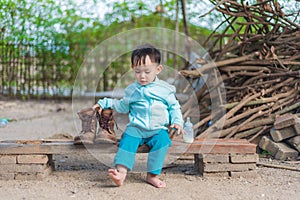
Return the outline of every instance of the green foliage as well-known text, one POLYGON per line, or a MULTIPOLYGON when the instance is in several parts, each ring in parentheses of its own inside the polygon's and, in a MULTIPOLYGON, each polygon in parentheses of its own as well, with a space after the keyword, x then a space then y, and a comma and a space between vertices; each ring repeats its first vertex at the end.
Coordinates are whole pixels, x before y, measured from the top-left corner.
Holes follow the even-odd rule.
MULTIPOLYGON (((150 1, 140 1, 127 0, 116 2, 105 1, 105 4, 112 8, 111 12, 107 13, 103 20, 95 16, 92 9, 86 9, 84 4, 78 6, 78 2, 71 0, 2 0, 0 3, 0 38, 1 42, 0 49, 2 53, 1 60, 8 63, 0 69, 0 86, 16 87, 17 92, 24 98, 28 97, 20 91, 25 90, 29 91, 33 90, 34 86, 46 88, 53 87, 66 87, 71 88, 76 76, 78 70, 87 52, 102 41, 118 33, 135 28, 146 27, 162 27, 175 30, 176 24, 176 10, 177 0, 167 0, 161 1, 164 12, 157 12, 155 7, 160 4, 157 0, 157 5, 150 1), (10 67, 10 63, 12 56, 19 61, 19 66, 10 67), (28 64, 34 60, 35 66, 28 64)), ((110 79, 115 80, 130 68, 129 60, 123 56, 113 64, 106 74, 110 79)), ((190 32, 192 37, 200 42, 204 40, 202 35, 208 35, 211 30, 190 24, 190 32)), ((182 17, 179 12, 179 31, 183 32, 183 25, 181 21, 182 17)), ((92 6, 96 7, 101 1, 95 0, 90 2, 92 6)), ((167 63, 172 63, 171 58, 167 63)))

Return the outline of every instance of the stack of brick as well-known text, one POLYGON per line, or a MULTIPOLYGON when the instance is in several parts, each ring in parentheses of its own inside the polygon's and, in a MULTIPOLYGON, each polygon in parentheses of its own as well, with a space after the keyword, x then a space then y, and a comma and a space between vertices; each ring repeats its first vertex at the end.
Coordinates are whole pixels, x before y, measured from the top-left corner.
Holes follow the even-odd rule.
MULTIPOLYGON (((180 141, 173 140, 172 148, 170 148, 169 154, 182 155, 183 152, 188 155, 195 155, 195 166, 203 176, 244 177, 252 177, 256 175, 255 169, 258 158, 256 151, 256 145, 250 143, 246 140, 236 139, 195 139, 192 144, 184 143, 180 141)), ((74 145, 72 141, 56 141, 52 142, 48 141, 4 141, 0 143, 0 179, 41 179, 49 174, 53 169, 52 155, 61 154, 73 154, 82 151, 87 153, 85 145, 74 145)), ((115 153, 117 149, 117 145, 106 144, 102 144, 94 149, 98 154, 105 153, 115 153)))
POLYGON ((284 114, 286 115, 279 116, 276 120, 273 127, 270 131, 270 136, 265 136, 260 140, 259 145, 260 148, 267 151, 276 159, 280 160, 295 159, 298 157, 300 150, 300 119, 296 115, 290 114, 284 114))
POLYGON ((5 180, 41 180, 52 172, 53 168, 52 155, 0 155, 0 179, 5 180))
POLYGON ((255 152, 250 154, 249 153, 245 154, 232 153, 224 154, 195 154, 195 165, 198 169, 199 173, 204 177, 230 177, 235 178, 239 177, 248 178, 257 178, 256 165, 258 161, 258 156, 255 152))

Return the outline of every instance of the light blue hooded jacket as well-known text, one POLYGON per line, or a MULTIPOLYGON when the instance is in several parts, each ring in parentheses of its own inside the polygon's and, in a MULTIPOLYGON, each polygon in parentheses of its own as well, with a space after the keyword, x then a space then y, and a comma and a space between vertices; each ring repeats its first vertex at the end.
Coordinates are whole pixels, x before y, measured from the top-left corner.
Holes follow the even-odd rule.
POLYGON ((156 77, 155 81, 152 82, 146 85, 142 85, 137 82, 130 84, 125 90, 125 96, 121 99, 114 99, 108 98, 100 99, 97 103, 104 109, 110 108, 115 110, 120 113, 129 113, 129 123, 127 124, 127 128, 133 127, 137 127, 147 131, 151 131, 163 129, 168 129, 169 124, 177 124, 183 126, 182 114, 180 109, 180 105, 175 96, 176 88, 164 81, 160 80, 156 77))

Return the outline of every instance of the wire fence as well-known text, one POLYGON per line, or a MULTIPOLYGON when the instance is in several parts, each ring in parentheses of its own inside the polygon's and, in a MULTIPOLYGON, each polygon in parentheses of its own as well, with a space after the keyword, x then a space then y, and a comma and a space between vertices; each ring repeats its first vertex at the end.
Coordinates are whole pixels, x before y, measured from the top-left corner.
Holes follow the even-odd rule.
MULTIPOLYGON (((72 94, 73 86, 78 71, 83 62, 88 62, 88 65, 93 65, 94 69, 102 66, 96 66, 96 60, 100 58, 92 58, 86 59, 85 57, 96 44, 84 44, 80 43, 64 44, 51 44, 51 45, 11 43, 0 41, 0 97, 4 96, 9 98, 26 99, 38 98, 43 99, 48 98, 48 99, 71 98, 72 94)), ((128 84, 128 78, 119 78, 124 76, 130 70, 130 63, 128 55, 123 55, 114 62, 101 74, 94 80, 86 80, 86 88, 90 87, 90 85, 97 86, 97 92, 113 90, 117 83, 120 86, 128 84)), ((165 60, 174 60, 174 56, 170 53, 165 52, 165 60)), ((86 93, 91 92, 86 89, 86 93)), ((183 66, 182 61, 179 65, 183 66)), ((171 76, 167 73, 167 77, 171 76)))
MULTIPOLYGON (((0 40, 0 96, 20 99, 43 98, 50 98, 54 99, 59 98, 70 98, 72 94, 72 87, 77 74, 77 72, 84 59, 85 54, 93 47, 93 44, 83 44, 77 43, 60 45, 56 44, 48 45, 33 44, 7 43, 0 40)), ((99 90, 104 91, 109 89, 110 85, 109 78, 116 75, 106 73, 98 79, 102 81, 97 83, 99 90)))
POLYGON ((72 77, 68 75, 70 71, 69 63, 68 63, 64 54, 55 52, 56 46, 45 46, 26 44, 17 44, 0 42, 0 47, 0 93, 2 96, 15 97, 19 98, 44 97, 50 96, 57 97, 61 95, 69 96, 63 91, 61 91, 61 80, 66 80, 66 83, 72 79, 72 77))

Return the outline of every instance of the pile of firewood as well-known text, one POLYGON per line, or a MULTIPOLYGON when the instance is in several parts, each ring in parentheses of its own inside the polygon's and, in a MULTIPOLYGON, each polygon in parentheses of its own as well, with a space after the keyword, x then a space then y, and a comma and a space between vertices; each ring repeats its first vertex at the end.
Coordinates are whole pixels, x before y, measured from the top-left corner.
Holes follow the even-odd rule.
MULTIPOLYGON (((187 77, 198 79, 204 74, 208 74, 207 80, 213 79, 216 75, 216 70, 219 74, 219 80, 223 81, 216 83, 213 88, 205 86, 197 92, 198 103, 201 114, 199 122, 195 123, 194 127, 197 138, 239 138, 246 139, 251 142, 258 143, 261 137, 269 133, 275 121, 276 117, 288 113, 293 113, 300 117, 300 26, 287 19, 279 4, 274 1, 261 1, 259 4, 251 5, 226 0, 216 4, 215 9, 223 13, 226 19, 223 23, 229 23, 222 33, 214 33, 209 37, 208 41, 214 41, 209 51, 210 56, 214 59, 214 63, 207 63, 200 59, 201 67, 195 70, 181 70, 180 74, 187 77), (225 99, 220 103, 219 108, 220 112, 212 113, 212 103, 216 99, 225 99)), ((181 108, 185 116, 189 115, 193 116, 194 107, 187 101, 181 108)))

